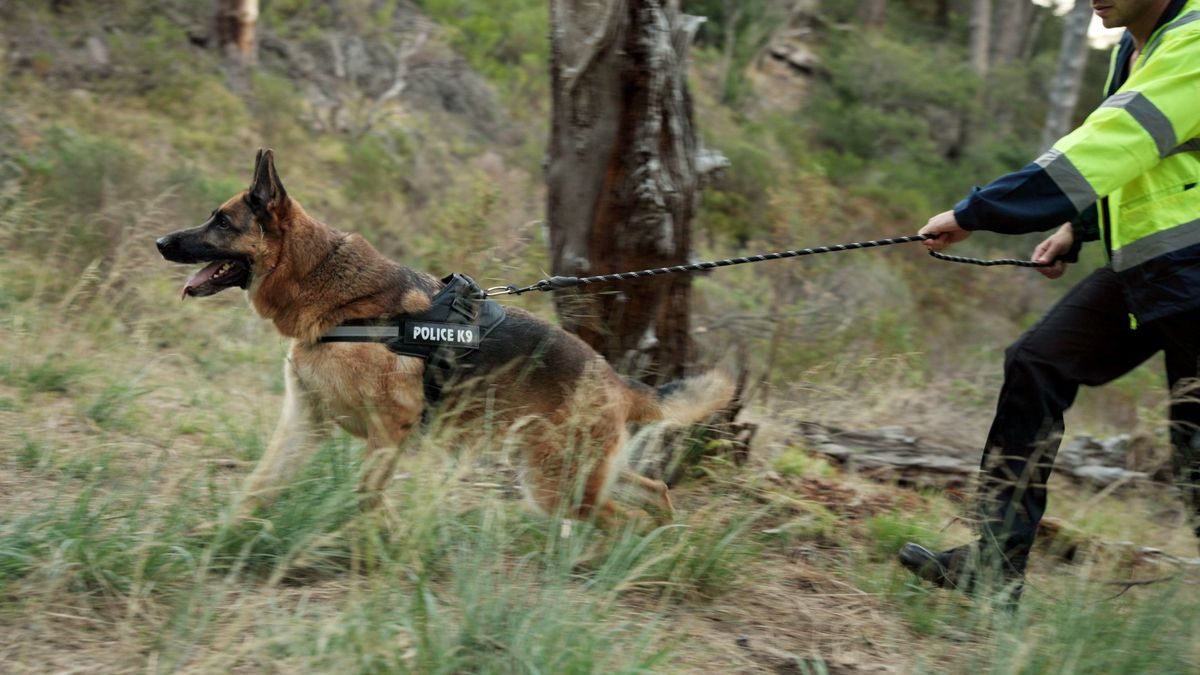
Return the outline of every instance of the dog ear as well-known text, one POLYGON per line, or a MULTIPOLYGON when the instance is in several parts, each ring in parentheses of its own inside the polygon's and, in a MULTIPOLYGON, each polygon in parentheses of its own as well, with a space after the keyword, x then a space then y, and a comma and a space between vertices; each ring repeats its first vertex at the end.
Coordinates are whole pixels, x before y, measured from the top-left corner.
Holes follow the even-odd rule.
POLYGON ((273 152, 269 149, 259 149, 257 154, 253 179, 247 194, 251 207, 256 210, 267 209, 272 206, 283 202, 287 196, 286 192, 278 176, 273 159, 273 152))

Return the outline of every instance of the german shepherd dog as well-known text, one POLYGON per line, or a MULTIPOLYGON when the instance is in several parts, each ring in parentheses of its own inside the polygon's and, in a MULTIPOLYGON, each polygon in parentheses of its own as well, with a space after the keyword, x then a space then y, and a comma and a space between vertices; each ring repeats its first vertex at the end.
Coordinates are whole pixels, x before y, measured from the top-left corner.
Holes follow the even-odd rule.
MULTIPOLYGON (((366 455, 358 487, 373 502, 389 480, 402 443, 417 429, 425 407, 424 359, 399 355, 380 343, 322 342, 320 337, 343 323, 425 312, 443 285, 439 279, 388 260, 360 236, 339 231, 314 219, 287 193, 279 178, 271 150, 258 150, 251 187, 227 200, 202 225, 165 235, 155 242, 164 259, 182 264, 208 263, 185 282, 183 298, 209 296, 235 286, 244 289, 253 308, 292 341, 285 363, 285 398, 280 418, 266 452, 247 479, 237 517, 244 518, 286 485, 336 423, 355 437, 366 438, 366 455)), ((625 467, 626 423, 663 421, 682 425, 694 423, 727 405, 733 393, 729 378, 715 370, 656 390, 619 376, 601 356, 579 338, 511 305, 506 318, 481 342, 469 383, 448 390, 439 410, 451 411, 459 425, 481 424, 486 414, 499 424, 523 461, 524 492, 537 507, 551 514, 561 507, 569 517, 594 518, 603 526, 632 515, 611 502, 609 492, 618 477, 629 480, 647 502, 657 502, 672 512, 666 484, 640 476, 625 467)))

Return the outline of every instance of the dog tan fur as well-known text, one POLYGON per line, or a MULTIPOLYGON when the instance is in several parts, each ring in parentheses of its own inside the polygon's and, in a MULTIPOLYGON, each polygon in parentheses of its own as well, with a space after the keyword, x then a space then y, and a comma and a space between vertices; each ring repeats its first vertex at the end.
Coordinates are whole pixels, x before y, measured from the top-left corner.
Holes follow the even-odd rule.
MULTIPOLYGON (((335 424, 368 443, 359 489, 375 496, 385 487, 394 469, 398 451, 420 423, 425 404, 423 359, 397 355, 380 343, 319 343, 319 337, 338 324, 425 311, 442 284, 437 278, 402 266, 382 256, 361 236, 340 232, 312 218, 285 190, 275 168, 272 151, 259 151, 251 187, 223 203, 203 225, 162 236, 157 243, 165 259, 185 263, 210 262, 186 283, 184 296, 206 296, 234 286, 245 288, 253 308, 293 342, 285 362, 285 403, 267 450, 247 480, 242 516, 287 484, 335 424)), ((627 423, 663 421, 688 425, 727 405, 733 392, 729 378, 715 371, 678 383, 663 393, 620 376, 598 354, 578 338, 510 304, 505 321, 480 346, 481 359, 468 381, 449 390, 439 410, 451 411, 455 424, 474 425, 487 413, 500 422, 520 449, 527 495, 547 513, 565 507, 570 515, 610 523, 624 514, 609 500, 609 489, 619 476, 648 492, 669 511, 671 504, 665 484, 635 474, 623 465, 627 423)))

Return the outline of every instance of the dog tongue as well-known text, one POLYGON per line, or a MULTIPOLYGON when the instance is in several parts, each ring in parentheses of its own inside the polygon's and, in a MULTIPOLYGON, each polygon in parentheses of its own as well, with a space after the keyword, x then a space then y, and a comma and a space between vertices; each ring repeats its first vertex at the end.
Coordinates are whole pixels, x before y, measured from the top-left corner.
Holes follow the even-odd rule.
POLYGON ((187 281, 182 291, 181 299, 185 299, 189 295, 189 291, 198 287, 211 280, 224 261, 219 260, 211 263, 202 269, 193 274, 187 281))

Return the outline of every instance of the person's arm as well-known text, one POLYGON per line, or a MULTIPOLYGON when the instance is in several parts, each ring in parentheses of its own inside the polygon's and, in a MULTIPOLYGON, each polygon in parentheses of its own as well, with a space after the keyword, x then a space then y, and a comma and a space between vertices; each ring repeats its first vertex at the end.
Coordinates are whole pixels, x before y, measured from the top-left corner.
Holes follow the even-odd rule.
POLYGON ((1010 234, 1020 234, 1051 229, 1076 218, 1080 213, 1077 207, 1043 166, 1036 161, 1019 170, 1002 176, 983 187, 977 187, 954 207, 953 211, 957 224, 967 231, 984 230, 1010 234))
MULTIPOLYGON (((1052 149, 1021 170, 1003 176, 981 188, 977 188, 956 206, 952 214, 955 226, 967 231, 980 229, 1012 234, 1047 230, 1075 219, 1098 200, 1149 169, 1183 142, 1200 134, 1200 38, 1198 34, 1166 37, 1146 64, 1134 72, 1119 92, 1105 101, 1080 127, 1057 142, 1052 149)), ((941 213, 921 233, 942 235, 953 230, 941 213)))
POLYGON ((1065 262, 1072 263, 1077 262, 1083 243, 1090 241, 1095 241, 1099 239, 1098 206, 1094 204, 1082 212, 1068 225, 1072 227, 1073 235, 1072 245, 1060 257, 1065 262))
POLYGON ((1056 232, 1038 245, 1030 259, 1034 262, 1047 265, 1036 269, 1044 276, 1051 279, 1056 279, 1064 275, 1068 262, 1074 262, 1078 259, 1068 259, 1072 249, 1078 250, 1072 224, 1066 222, 1056 232))

